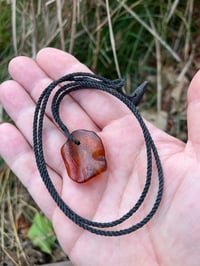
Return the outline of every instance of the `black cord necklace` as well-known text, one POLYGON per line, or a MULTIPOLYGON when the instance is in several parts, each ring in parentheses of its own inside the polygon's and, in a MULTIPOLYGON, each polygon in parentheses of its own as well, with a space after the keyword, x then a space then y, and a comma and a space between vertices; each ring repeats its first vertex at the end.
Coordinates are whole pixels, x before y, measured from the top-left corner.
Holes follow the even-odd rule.
POLYGON ((102 77, 88 73, 83 73, 81 72, 69 74, 51 83, 42 93, 36 105, 33 126, 33 145, 37 166, 43 181, 53 199, 66 216, 79 226, 92 233, 105 236, 119 236, 131 233, 145 225, 154 215, 158 208, 162 198, 164 181, 162 167, 156 147, 146 126, 141 116, 135 107, 139 102, 143 94, 146 83, 144 83, 136 89, 135 93, 131 96, 127 96, 122 92, 123 80, 119 79, 112 81, 102 77), (74 91, 87 88, 88 89, 97 89, 108 93, 119 99, 121 101, 130 109, 135 116, 142 130, 146 147, 147 164, 146 181, 142 192, 137 202, 127 213, 117 220, 103 223, 92 221, 82 217, 73 211, 60 197, 53 184, 48 173, 44 157, 42 134, 44 117, 47 103, 51 93, 60 82, 63 85, 58 89, 53 98, 52 105, 52 113, 55 121, 68 139, 77 145, 80 144, 79 140, 74 137, 69 131, 60 118, 59 111, 59 107, 62 100, 65 96, 74 91), (152 169, 152 153, 154 157, 157 169, 158 179, 158 188, 156 198, 151 210, 149 212, 141 221, 128 228, 119 230, 109 230, 107 229, 122 223, 133 215, 139 208, 143 202, 148 192, 151 183, 152 169))

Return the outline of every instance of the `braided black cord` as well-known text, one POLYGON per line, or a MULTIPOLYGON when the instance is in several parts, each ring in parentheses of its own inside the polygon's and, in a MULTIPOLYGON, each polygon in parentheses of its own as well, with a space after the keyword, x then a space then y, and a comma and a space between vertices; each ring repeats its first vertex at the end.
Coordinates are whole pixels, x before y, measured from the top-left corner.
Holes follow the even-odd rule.
POLYGON ((51 83, 42 93, 37 103, 34 116, 33 129, 33 136, 34 150, 37 166, 43 180, 49 192, 59 207, 65 214, 68 217, 75 223, 84 229, 99 235, 110 236, 118 236, 130 233, 144 226, 154 215, 161 201, 163 190, 163 175, 161 163, 154 143, 148 130, 135 106, 125 95, 120 92, 120 89, 123 85, 123 81, 119 79, 112 81, 99 76, 87 73, 83 73, 73 73, 65 76, 51 83), (124 103, 133 112, 141 127, 143 133, 146 146, 147 158, 147 165, 146 182, 140 197, 134 206, 124 215, 120 218, 114 221, 101 223, 92 221, 81 217, 66 205, 57 192, 48 174, 44 157, 42 135, 43 121, 46 107, 50 94, 55 87, 62 82, 69 82, 63 85, 55 94, 51 105, 53 117, 68 139, 69 139, 79 146, 79 140, 75 139, 70 133, 67 127, 63 123, 60 118, 59 111, 59 107, 62 100, 65 96, 73 91, 86 88, 102 90, 116 97, 124 103), (97 229, 98 228, 107 228, 115 226, 125 221, 136 212, 144 200, 150 187, 152 171, 152 152, 155 159, 158 172, 158 176, 159 186, 155 202, 151 210, 144 219, 129 228, 116 231, 97 229))

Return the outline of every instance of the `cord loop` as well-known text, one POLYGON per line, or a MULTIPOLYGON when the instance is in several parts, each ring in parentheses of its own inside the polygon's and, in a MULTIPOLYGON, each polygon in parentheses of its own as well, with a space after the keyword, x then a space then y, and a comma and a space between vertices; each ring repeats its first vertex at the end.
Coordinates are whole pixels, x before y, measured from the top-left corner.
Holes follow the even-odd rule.
POLYGON ((37 166, 42 179, 50 194, 58 206, 69 219, 82 228, 98 235, 109 236, 119 236, 127 234, 137 230, 142 227, 153 217, 159 206, 162 198, 164 181, 162 168, 159 156, 153 140, 141 116, 137 110, 136 106, 144 92, 145 82, 139 86, 138 92, 131 96, 127 96, 122 92, 121 88, 124 84, 123 79, 110 80, 93 74, 81 72, 77 72, 66 75, 51 83, 42 93, 37 102, 34 115, 33 128, 33 147, 37 166), (55 188, 48 173, 44 156, 42 134, 46 106, 51 93, 60 82, 63 85, 58 89, 53 98, 51 107, 53 118, 68 139, 78 145, 79 145, 79 141, 72 136, 66 126, 62 121, 59 114, 59 106, 64 97, 74 91, 82 89, 96 89, 108 93, 122 101, 132 112, 136 118, 141 128, 143 134, 146 147, 147 166, 146 177, 146 181, 142 192, 137 202, 127 213, 117 220, 103 223, 89 220, 75 213, 61 198, 55 188), (139 208, 143 202, 149 190, 152 176, 152 153, 154 157, 157 169, 158 179, 158 188, 155 201, 150 211, 142 220, 126 229, 116 230, 107 229, 120 224, 130 218, 139 208))

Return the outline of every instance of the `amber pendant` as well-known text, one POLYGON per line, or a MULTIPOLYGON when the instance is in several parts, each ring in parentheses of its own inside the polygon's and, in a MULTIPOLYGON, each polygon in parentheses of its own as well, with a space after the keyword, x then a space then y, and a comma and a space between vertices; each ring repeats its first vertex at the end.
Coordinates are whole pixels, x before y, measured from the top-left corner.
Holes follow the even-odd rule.
POLYGON ((70 178, 74 181, 79 183, 83 183, 105 171, 107 169, 107 165, 105 156, 105 152, 103 144, 99 136, 95 132, 81 129, 82 130, 76 130, 71 133, 76 139, 80 141, 80 144, 78 145, 69 140, 62 146, 61 150, 61 154, 65 164, 67 172, 70 178))

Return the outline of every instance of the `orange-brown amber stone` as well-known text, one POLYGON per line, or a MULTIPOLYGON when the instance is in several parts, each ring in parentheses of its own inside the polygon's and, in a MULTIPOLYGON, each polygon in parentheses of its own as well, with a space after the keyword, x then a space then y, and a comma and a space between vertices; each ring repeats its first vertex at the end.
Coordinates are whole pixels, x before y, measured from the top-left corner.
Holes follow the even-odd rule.
POLYGON ((107 165, 105 156, 105 152, 103 144, 99 136, 95 132, 81 129, 75 131, 71 133, 76 139, 80 141, 79 145, 75 144, 71 141, 68 140, 61 148, 61 154, 65 164, 67 172, 70 178, 75 181, 79 183, 85 182, 90 179, 98 175, 107 169, 107 165))

